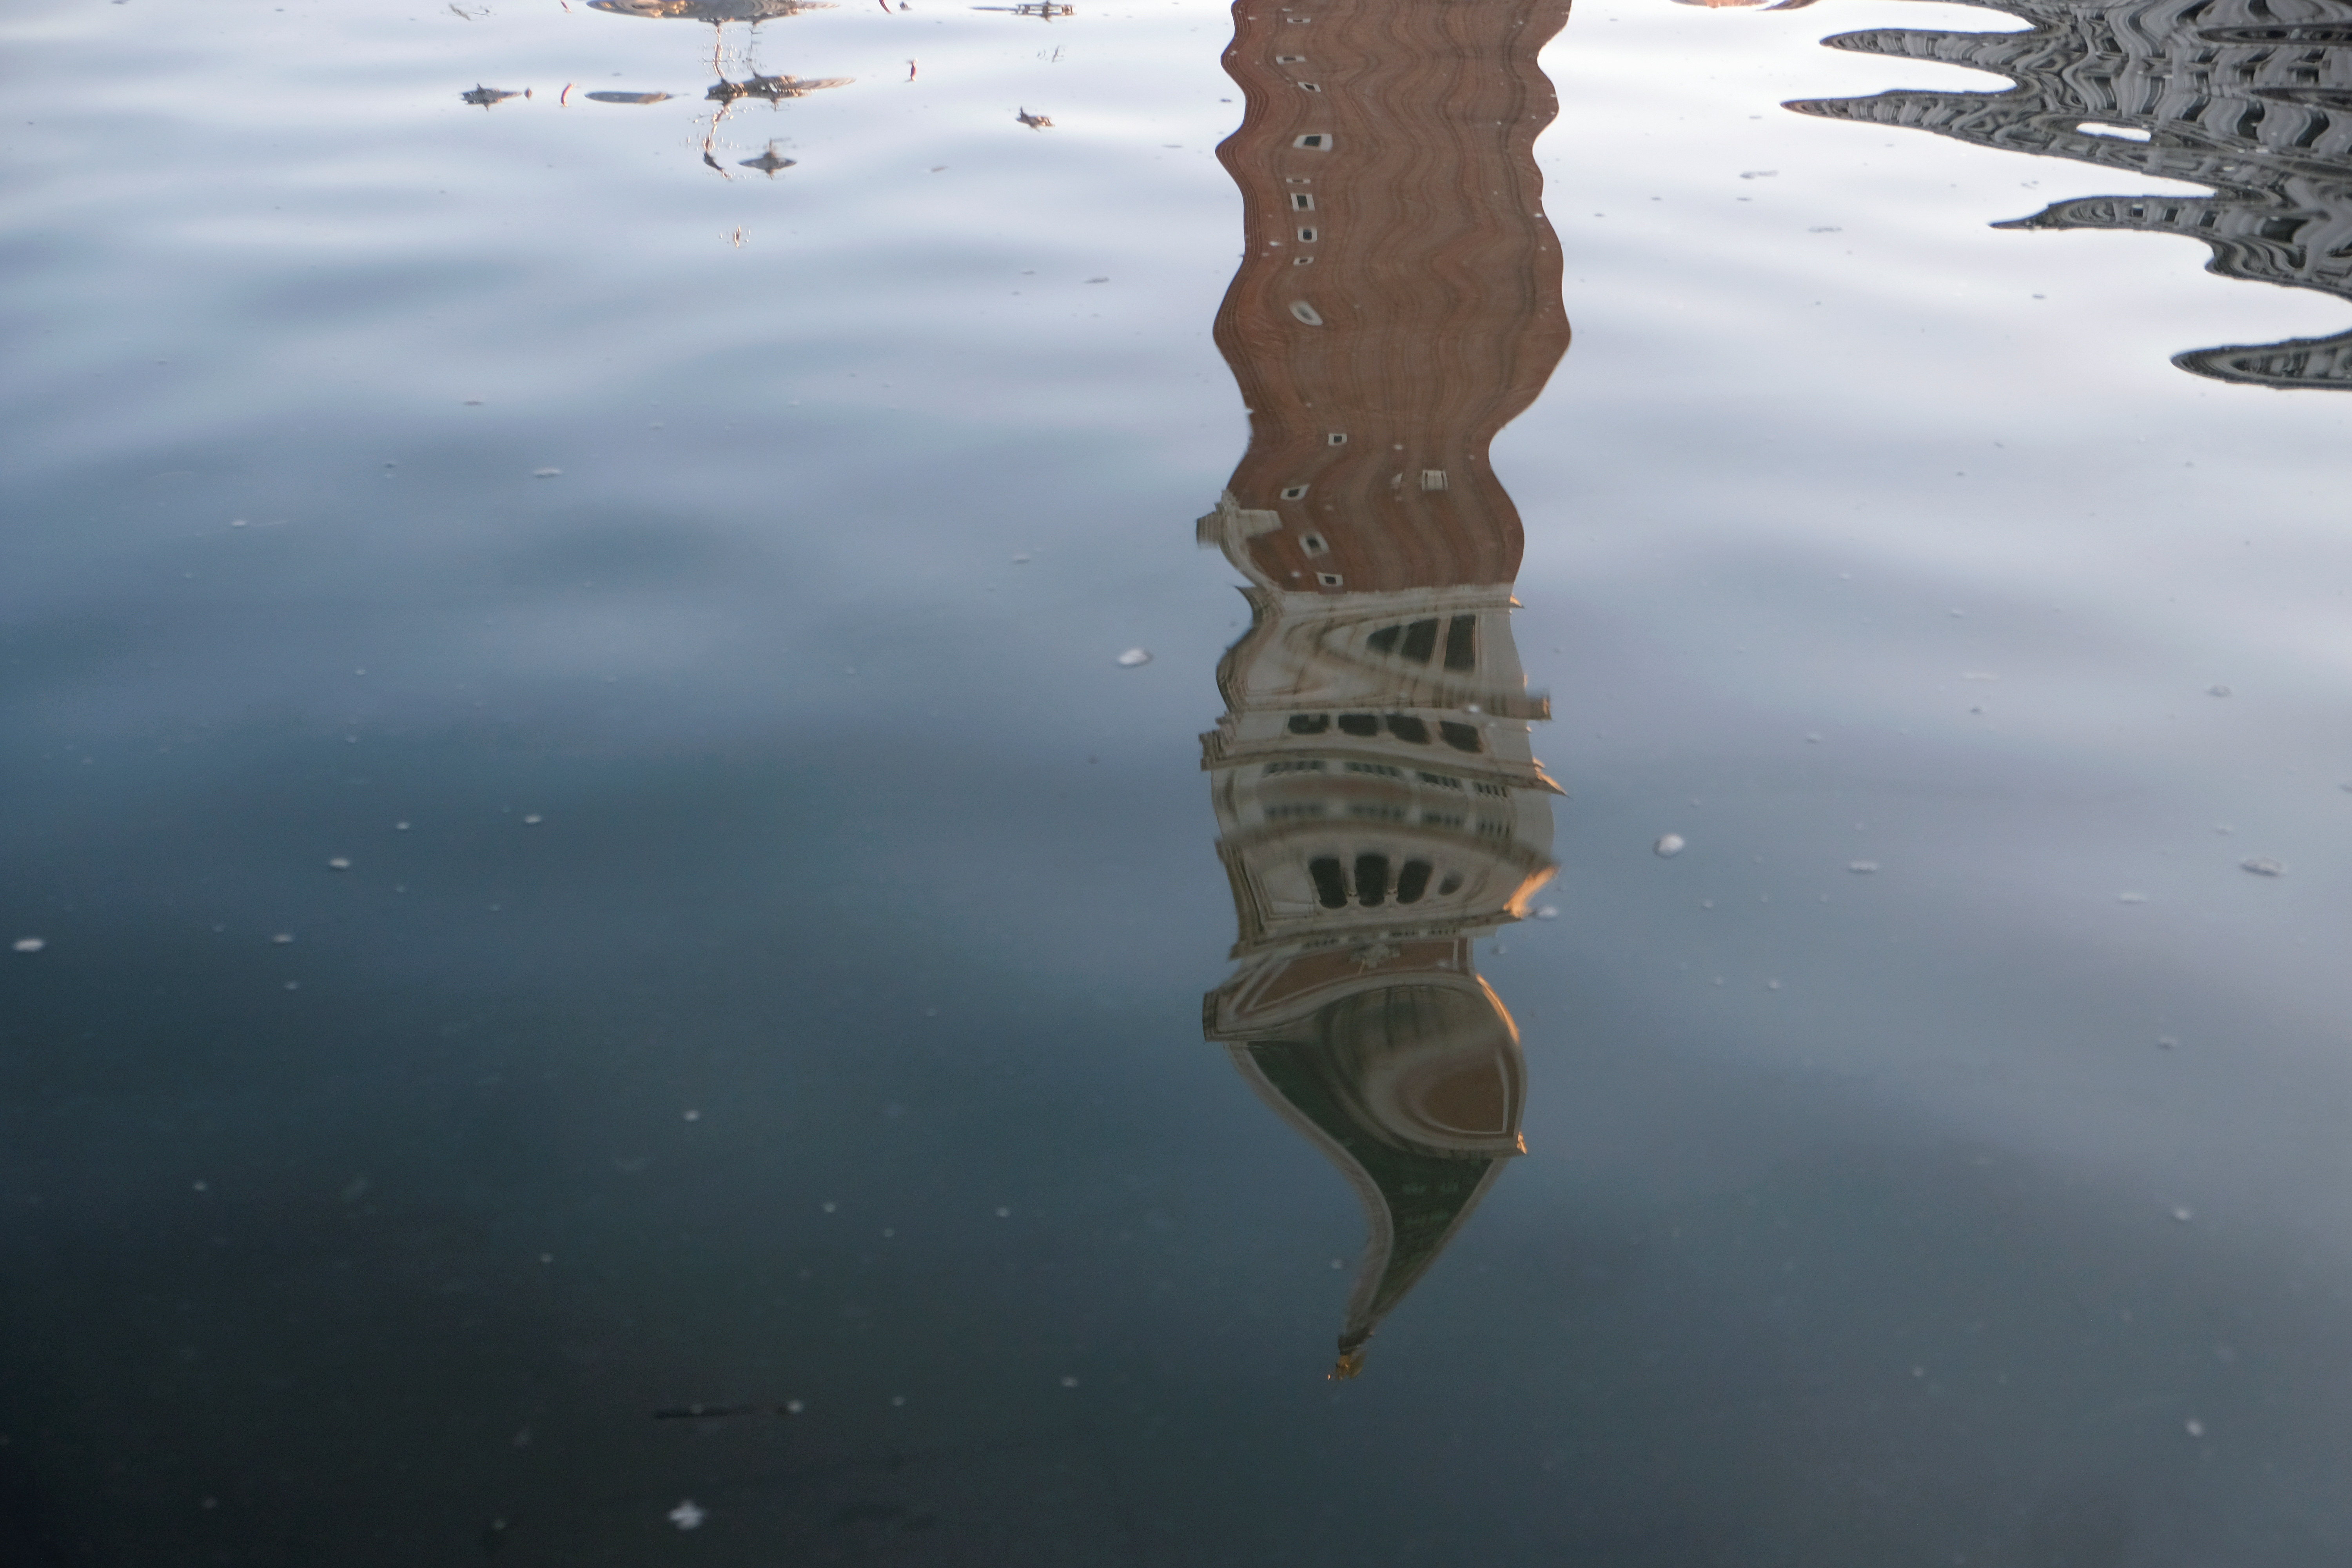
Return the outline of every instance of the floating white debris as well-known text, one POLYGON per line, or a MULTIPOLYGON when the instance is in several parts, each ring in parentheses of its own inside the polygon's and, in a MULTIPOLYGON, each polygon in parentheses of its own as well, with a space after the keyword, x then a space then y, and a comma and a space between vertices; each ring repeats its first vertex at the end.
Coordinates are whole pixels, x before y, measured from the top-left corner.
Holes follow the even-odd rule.
POLYGON ((1654 853, 1662 858, 1671 858, 1681 853, 1687 845, 1682 835, 1668 833, 1658 838, 1654 845, 1654 853))
POLYGON ((283 989, 289 992, 299 990, 299 983, 296 981, 289 981, 284 984, 283 989))
POLYGON ((521 819, 525 825, 538 825, 543 822, 543 816, 537 814, 528 814, 521 819))
POLYGON ((1001 1219, 1009 1218, 1011 1212, 1010 1206, 1003 1206, 1000 1205, 994 1210, 996 1217, 1001 1219))
POLYGON ((1880 869, 1878 862, 1868 860, 1855 860, 1849 863, 1847 868, 1851 874, 1866 875, 1876 873, 1880 869))
POLYGON ((412 825, 407 821, 404 820, 394 823, 395 831, 409 831, 412 825))
POLYGON ((831 1214, 836 1212, 837 1205, 832 1201, 825 1201, 821 1205, 823 1213, 831 1214))
POLYGON ((2186 1224, 2190 1222, 2195 1218, 2193 1210, 2185 1206, 2176 1206, 2171 1211, 2171 1217, 2178 1223, 2186 1224))
POLYGON ((336 857, 331 858, 327 863, 330 868, 338 871, 348 871, 352 867, 352 861, 346 857, 336 857))
POLYGON ((26 936, 15 940, 12 945, 15 952, 22 953, 34 953, 43 951, 47 944, 46 939, 38 936, 26 936))
POLYGON ((784 1408, 788 1414, 796 1415, 803 1413, 805 1408, 804 1401, 794 1399, 787 1402, 784 1408))
POLYGON ((902 1407, 906 1405, 907 1401, 904 1395, 892 1396, 889 1402, 893 1408, 902 1407))
POLYGON ((228 526, 232 528, 244 528, 249 526, 247 520, 242 518, 230 521, 228 526))
POLYGON ((2201 1420, 2192 1417, 2184 1421, 2184 1429, 2187 1435, 2192 1438, 2201 1438, 2205 1432, 2205 1426, 2201 1420))
POLYGON ((1535 912, 1535 918, 1543 921, 1557 920, 1560 911, 1557 906, 1549 905, 1538 906, 1535 912))
POLYGON ((537 479, 550 479, 561 476, 563 471, 561 468, 548 467, 533 469, 532 478, 537 479))
POLYGON ((1016 552, 1010 558, 1013 564, 1026 564, 1032 560, 1032 556, 1027 552, 1016 552))
POLYGON ((695 1109, 689 1109, 682 1111, 682 1120, 690 1122, 699 1121, 701 1112, 695 1109))
POLYGON ((700 1527, 708 1519, 708 1512, 690 1499, 686 1499, 667 1512, 666 1517, 680 1531, 689 1531, 700 1527))
POLYGON ((296 939, 291 932, 281 932, 274 935, 270 939, 273 943, 281 945, 292 943, 296 939))
POLYGON ((2242 868, 2249 873, 2268 878, 2277 878, 2285 875, 2284 864, 2274 858, 2266 857, 2252 857, 2241 862, 2242 868))
POLYGON ((1116 661, 1121 668, 1137 668, 1152 662, 1153 655, 1142 647, 1132 647, 1118 655, 1116 661))

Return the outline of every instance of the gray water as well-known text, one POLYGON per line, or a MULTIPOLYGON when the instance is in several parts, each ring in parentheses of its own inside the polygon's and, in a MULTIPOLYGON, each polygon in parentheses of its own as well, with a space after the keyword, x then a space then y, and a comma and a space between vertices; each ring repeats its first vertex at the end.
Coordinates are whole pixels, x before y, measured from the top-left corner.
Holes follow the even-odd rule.
POLYGON ((1655 0, 1098 4, 1043 15, 915 0, 709 23, 560 1, 16 0, 8 6, 0 590, 0 1563, 1772 1564, 2305 1567, 2352 1560, 2352 981, 2343 963, 2352 879, 2352 556, 2341 432, 2352 412, 2352 10, 2328 0, 1679 8, 1655 0), (1326 449, 1310 394, 1346 383, 1355 445, 1326 449), (1271 210, 1311 166, 1342 199, 1271 210))

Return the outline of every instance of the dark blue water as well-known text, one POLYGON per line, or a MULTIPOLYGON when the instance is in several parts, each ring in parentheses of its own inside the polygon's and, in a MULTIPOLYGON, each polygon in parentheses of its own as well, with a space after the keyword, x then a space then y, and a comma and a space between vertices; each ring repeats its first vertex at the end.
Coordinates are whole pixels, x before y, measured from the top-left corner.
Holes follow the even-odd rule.
POLYGON ((2340 5, 1968 6, 1885 0, 1730 16, 1648 4, 1276 6, 827 9, 711 26, 540 1, 343 7, 26 0, 9 9, 0 547, 0 1563, 1409 1563, 2310 1567, 2352 1557, 2344 1491, 2352 1301, 2352 990, 2344 974, 2352 768, 2341 359, 2352 17, 2340 5))

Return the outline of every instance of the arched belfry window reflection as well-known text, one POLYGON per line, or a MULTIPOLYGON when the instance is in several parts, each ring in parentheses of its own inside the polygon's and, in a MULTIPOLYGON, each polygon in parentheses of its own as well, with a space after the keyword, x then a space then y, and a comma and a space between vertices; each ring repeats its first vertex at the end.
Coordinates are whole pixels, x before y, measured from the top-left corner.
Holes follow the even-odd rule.
POLYGON ((1509 627, 1523 525, 1486 454, 1496 433, 1530 402, 1568 343, 1557 256, 1530 146, 1556 107, 1536 54, 1566 20, 1565 0, 1484 0, 1476 6, 1432 6, 1423 0, 1357 0, 1327 16, 1239 8, 1228 65, 1250 108, 1220 154, 1244 196, 1244 258, 1217 315, 1214 333, 1250 411, 1250 442, 1216 507, 1197 528, 1244 577, 1253 621, 1217 669, 1227 708, 1202 744, 1238 924, 1231 976, 1206 999, 1205 1026, 1265 1102, 1337 1164, 1364 1200, 1370 1239, 1343 1315, 1336 1376, 1354 1376, 1375 1326, 1403 1300, 1520 1149, 1525 1074, 1516 1025, 1475 970, 1475 944, 1525 913, 1551 874, 1552 786, 1531 750, 1548 700, 1528 690, 1509 627), (1299 41, 1313 22, 1318 92, 1301 91, 1299 41), (1298 247, 1314 246, 1314 298, 1294 291, 1298 247))

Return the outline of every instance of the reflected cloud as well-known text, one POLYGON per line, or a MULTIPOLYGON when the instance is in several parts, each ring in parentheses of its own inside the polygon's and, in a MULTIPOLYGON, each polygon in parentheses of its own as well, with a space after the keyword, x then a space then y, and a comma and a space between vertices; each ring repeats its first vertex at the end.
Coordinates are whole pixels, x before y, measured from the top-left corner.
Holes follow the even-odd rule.
POLYGON ((1434 1263, 1521 1144, 1526 1072, 1516 1025, 1475 968, 1473 942, 1523 916, 1531 894, 1552 875, 1550 782, 1532 755, 1530 722, 1549 716, 1548 700, 1528 691, 1509 626, 1522 525, 1486 455, 1493 436, 1536 398, 1568 345, 1558 242, 1543 214, 1532 142, 1557 109, 1536 54, 1567 19, 1565 0, 1503 0, 1444 8, 1380 0, 1322 16, 1304 1, 1237 13, 1228 70, 1248 97, 1243 125, 1218 151, 1244 198, 1245 255, 1215 321, 1215 336, 1251 410, 1250 447, 1199 533, 1244 575, 1253 624, 1217 668, 1225 710, 1202 747, 1239 927, 1234 975, 1204 1000, 1204 1026, 1261 1097, 1337 1165, 1363 1200, 1369 1239, 1341 1331, 1334 1377, 1355 1376, 1376 1326, 1434 1263))
MULTIPOLYGON (((2056 203, 2038 214, 1995 226, 2025 229, 2113 229, 2184 235, 2212 248, 2209 269, 2224 276, 2320 290, 2352 300, 2352 9, 2321 0, 2126 0, 2108 5, 2074 5, 2056 0, 2008 0, 1994 8, 2031 24, 2030 31, 1982 33, 1877 28, 1828 37, 1831 47, 1954 65, 2009 77, 2015 85, 2005 92, 1893 91, 1868 98, 1792 101, 1787 107, 1808 115, 1932 132, 1980 145, 2067 159, 2211 188, 2213 196, 2098 196, 2056 203)), ((2352 330, 2324 338, 2194 350, 2174 356, 2179 367, 2215 379, 2275 387, 2352 390, 2352 330)))

